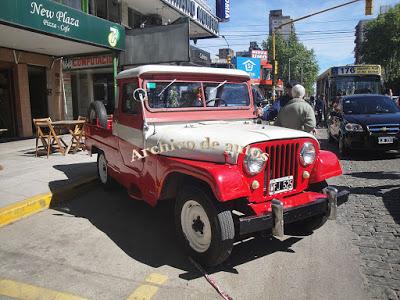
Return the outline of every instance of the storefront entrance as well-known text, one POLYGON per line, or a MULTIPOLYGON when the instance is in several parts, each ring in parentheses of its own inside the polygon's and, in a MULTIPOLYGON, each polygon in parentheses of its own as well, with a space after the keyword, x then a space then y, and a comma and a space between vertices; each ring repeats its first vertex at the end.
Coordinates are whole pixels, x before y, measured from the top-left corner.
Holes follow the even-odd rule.
POLYGON ((6 129, 8 130, 0 134, 0 140, 6 138, 15 137, 16 135, 15 116, 15 112, 13 96, 12 77, 12 71, 9 69, 0 69, 0 129, 6 129))
POLYGON ((32 119, 49 117, 48 108, 47 94, 46 75, 46 69, 43 67, 29 66, 28 69, 29 91, 30 97, 30 102, 32 119))

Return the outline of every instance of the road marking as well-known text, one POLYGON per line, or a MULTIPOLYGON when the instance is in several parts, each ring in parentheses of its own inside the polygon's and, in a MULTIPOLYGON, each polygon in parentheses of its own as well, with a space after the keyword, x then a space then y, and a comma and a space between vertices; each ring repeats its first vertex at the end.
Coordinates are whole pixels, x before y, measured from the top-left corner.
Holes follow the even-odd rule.
POLYGON ((44 300, 50 299, 65 300, 86 300, 86 299, 75 295, 56 291, 43 288, 19 282, 4 279, 0 279, 0 295, 6 296, 18 299, 29 300, 43 299, 44 300))
POLYGON ((159 288, 155 286, 142 284, 144 285, 141 285, 129 296, 127 300, 150 300, 157 292, 159 288))
POLYGON ((168 276, 156 273, 152 273, 144 280, 147 282, 160 285, 164 284, 168 279, 168 276))
MULTIPOLYGON (((143 284, 134 290, 134 291, 128 298, 127 300, 150 300, 156 294, 159 289, 159 287, 153 285, 147 284, 143 284)), ((168 279, 168 276, 157 273, 151 273, 146 277, 145 281, 149 283, 160 285, 164 284, 168 279)))

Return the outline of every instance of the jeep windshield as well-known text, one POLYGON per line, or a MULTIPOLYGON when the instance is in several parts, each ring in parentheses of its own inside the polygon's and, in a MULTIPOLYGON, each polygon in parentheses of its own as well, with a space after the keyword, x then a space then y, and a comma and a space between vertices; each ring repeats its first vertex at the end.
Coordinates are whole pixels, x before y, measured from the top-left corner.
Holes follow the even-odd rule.
POLYGON ((210 107, 232 108, 245 107, 249 107, 250 101, 248 87, 246 83, 216 82, 194 82, 162 81, 148 81, 146 84, 148 95, 148 106, 152 109, 169 109, 192 108, 196 108, 200 109, 210 107))

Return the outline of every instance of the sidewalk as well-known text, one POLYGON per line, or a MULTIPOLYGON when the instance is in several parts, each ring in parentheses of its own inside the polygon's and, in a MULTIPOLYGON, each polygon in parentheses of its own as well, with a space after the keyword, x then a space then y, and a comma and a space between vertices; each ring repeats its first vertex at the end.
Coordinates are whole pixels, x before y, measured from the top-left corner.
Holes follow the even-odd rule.
POLYGON ((65 189, 66 186, 72 185, 80 181, 94 179, 96 176, 96 156, 90 157, 86 151, 82 151, 64 156, 58 153, 51 154, 48 159, 45 154, 44 156, 35 157, 35 139, 4 143, 0 143, 0 209, 38 195, 53 194, 61 189, 65 189))

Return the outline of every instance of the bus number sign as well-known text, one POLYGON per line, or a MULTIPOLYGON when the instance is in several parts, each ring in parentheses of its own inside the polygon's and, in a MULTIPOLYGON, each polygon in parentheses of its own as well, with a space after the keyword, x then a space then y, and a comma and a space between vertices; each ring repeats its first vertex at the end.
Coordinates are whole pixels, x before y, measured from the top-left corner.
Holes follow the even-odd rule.
POLYGON ((346 75, 355 74, 356 72, 356 68, 353 66, 345 66, 343 67, 339 67, 338 70, 338 75, 346 75))
POLYGON ((356 66, 346 66, 334 67, 332 71, 333 75, 381 75, 380 66, 376 65, 358 65, 356 66))

